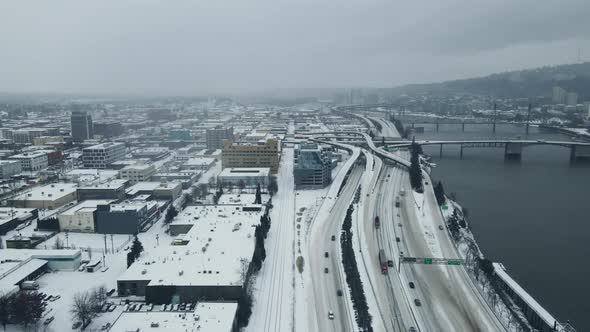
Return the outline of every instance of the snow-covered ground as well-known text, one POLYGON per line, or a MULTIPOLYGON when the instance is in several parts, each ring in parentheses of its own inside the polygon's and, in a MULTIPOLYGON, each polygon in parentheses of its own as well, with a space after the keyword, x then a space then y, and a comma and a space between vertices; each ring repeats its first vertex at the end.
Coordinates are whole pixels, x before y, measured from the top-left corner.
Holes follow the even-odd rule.
POLYGON ((254 332, 263 331, 288 331, 293 329, 294 319, 294 267, 295 201, 295 194, 293 178, 293 148, 285 148, 281 159, 277 181, 279 190, 272 199, 273 207, 270 213, 271 221, 271 227, 265 242, 266 258, 253 283, 253 293, 254 303, 250 320, 245 330, 254 332))

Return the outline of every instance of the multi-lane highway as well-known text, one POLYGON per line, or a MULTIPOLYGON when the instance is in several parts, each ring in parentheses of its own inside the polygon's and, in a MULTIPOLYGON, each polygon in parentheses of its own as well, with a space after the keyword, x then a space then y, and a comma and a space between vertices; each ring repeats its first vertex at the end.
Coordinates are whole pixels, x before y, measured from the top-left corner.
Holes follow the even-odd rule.
POLYGON ((347 285, 341 262, 339 237, 346 210, 351 203, 363 171, 356 165, 360 152, 360 148, 342 145, 338 146, 350 148, 351 156, 337 174, 315 218, 312 222, 307 240, 306 261, 306 266, 309 270, 310 282, 311 287, 307 287, 308 313, 308 331, 354 331, 354 314, 351 310, 350 299, 347 285), (329 312, 334 313, 334 319, 330 319, 329 312), (342 296, 338 296, 337 290, 342 290, 342 296), (341 191, 340 186, 345 183, 341 191), (328 257, 324 256, 327 251, 328 257))

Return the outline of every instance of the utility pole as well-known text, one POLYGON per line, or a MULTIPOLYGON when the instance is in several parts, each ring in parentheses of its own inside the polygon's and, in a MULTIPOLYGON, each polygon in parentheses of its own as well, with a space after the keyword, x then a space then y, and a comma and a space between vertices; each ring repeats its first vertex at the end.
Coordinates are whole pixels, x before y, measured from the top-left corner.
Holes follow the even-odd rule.
POLYGON ((113 255, 115 252, 114 247, 113 234, 110 235, 111 241, 111 245, 113 255))
POLYGON ((496 131, 497 114, 496 103, 494 103, 494 111, 493 128, 493 133, 497 132, 496 131))
POLYGON ((528 137, 529 131, 529 127, 531 111, 531 103, 529 103, 528 108, 527 116, 526 129, 526 134, 528 137))
POLYGON ((107 234, 104 234, 104 253, 107 253, 108 252, 107 243, 107 234))

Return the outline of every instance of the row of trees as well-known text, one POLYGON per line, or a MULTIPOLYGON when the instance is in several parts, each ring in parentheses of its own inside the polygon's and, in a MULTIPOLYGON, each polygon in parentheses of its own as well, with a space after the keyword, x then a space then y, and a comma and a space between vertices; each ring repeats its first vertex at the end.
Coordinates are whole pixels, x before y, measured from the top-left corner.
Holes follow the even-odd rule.
POLYGON ((102 306, 104 305, 108 297, 106 286, 100 286, 93 289, 86 291, 76 293, 73 298, 73 302, 71 306, 70 311, 74 320, 82 323, 82 327, 86 327, 92 319, 98 316, 101 311, 102 306))
POLYGON ((434 187, 434 192, 438 205, 440 206, 444 205, 445 201, 446 201, 444 188, 441 181, 438 181, 434 187))
POLYGON ((342 226, 342 232, 340 240, 342 253, 342 261, 346 277, 347 283, 350 289, 357 324, 360 330, 365 331, 373 331, 371 324, 372 324, 372 317, 369 313, 368 306, 362 283, 358 269, 353 247, 353 242, 351 229, 352 225, 352 214, 354 210, 353 204, 351 204, 348 209, 342 226))
POLYGON ((37 292, 25 292, 21 291, 11 295, 0 295, 0 324, 2 324, 4 330, 6 330, 6 325, 10 323, 22 325, 26 331, 28 326, 35 325, 39 322, 46 307, 46 302, 43 301, 42 295, 37 292))
POLYGON ((243 285, 241 293, 238 299, 237 320, 238 329, 247 326, 251 315, 253 302, 251 292, 251 276, 260 270, 266 257, 264 242, 270 229, 271 219, 269 215, 269 211, 272 206, 270 200, 266 207, 265 211, 260 220, 260 225, 257 225, 255 229, 255 247, 251 263, 244 259, 241 260, 241 276, 243 281, 243 285))

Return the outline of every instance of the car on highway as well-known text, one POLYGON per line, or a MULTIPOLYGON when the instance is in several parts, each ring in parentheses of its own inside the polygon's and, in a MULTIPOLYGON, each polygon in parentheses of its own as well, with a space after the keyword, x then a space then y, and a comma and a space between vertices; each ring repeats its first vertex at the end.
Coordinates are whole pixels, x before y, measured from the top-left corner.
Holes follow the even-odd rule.
POLYGON ((419 307, 420 305, 421 307, 421 301, 419 299, 415 299, 414 301, 415 305, 419 307))
POLYGON ((335 241, 336 239, 335 235, 332 235, 331 238, 332 241, 335 241))
POLYGON ((409 287, 413 289, 415 288, 415 284, 413 282, 409 282, 409 287))
POLYGON ((329 253, 327 252, 326 251, 324 255, 326 259, 327 258, 329 257, 329 253))
POLYGON ((398 237, 396 237, 396 242, 400 242, 400 238, 398 237))
POLYGON ((416 329, 414 327, 410 327, 408 331, 411 332, 416 332, 416 329))
POLYGON ((324 270, 325 273, 329 273, 329 269, 326 267, 324 270))
POLYGON ((441 225, 438 226, 439 230, 443 230, 445 228, 441 225))
POLYGON ((388 267, 394 267, 394 262, 392 260, 388 260, 387 263, 388 267))
POLYGON ((337 289, 337 296, 343 296, 343 293, 341 289, 337 289))
POLYGON ((332 320, 334 319, 334 313, 331 311, 329 311, 328 316, 329 319, 332 320))

